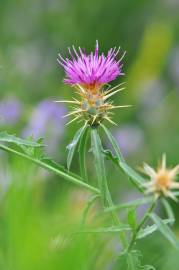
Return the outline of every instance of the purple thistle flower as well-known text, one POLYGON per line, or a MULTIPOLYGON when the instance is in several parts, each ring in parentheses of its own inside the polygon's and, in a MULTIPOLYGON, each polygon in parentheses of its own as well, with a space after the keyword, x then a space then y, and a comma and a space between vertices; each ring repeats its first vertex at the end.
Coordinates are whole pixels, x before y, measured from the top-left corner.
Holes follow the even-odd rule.
POLYGON ((115 79, 119 76, 123 74, 121 70, 122 66, 121 61, 124 55, 118 60, 115 60, 120 50, 115 48, 109 50, 106 57, 103 52, 100 56, 99 51, 98 41, 96 41, 96 46, 95 51, 87 55, 79 46, 79 54, 76 50, 74 46, 72 47, 74 52, 72 53, 70 48, 68 48, 71 59, 68 58, 64 59, 59 53, 58 63, 63 67, 65 71, 66 77, 64 81, 67 84, 74 85, 79 84, 83 86, 87 89, 93 90, 101 88, 102 85, 106 84, 115 79))

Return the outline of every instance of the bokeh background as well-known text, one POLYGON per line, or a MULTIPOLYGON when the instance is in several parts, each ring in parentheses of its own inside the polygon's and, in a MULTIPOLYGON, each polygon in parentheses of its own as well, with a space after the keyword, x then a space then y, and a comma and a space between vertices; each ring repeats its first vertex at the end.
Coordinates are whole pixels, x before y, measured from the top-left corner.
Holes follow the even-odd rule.
MULTIPOLYGON (((66 148, 80 124, 74 123, 69 126, 65 126, 67 119, 61 117, 70 109, 63 105, 55 104, 53 100, 68 99, 74 94, 71 88, 63 84, 64 73, 57 63, 56 59, 59 52, 64 56, 68 56, 67 47, 72 45, 85 47, 88 52, 94 49, 96 39, 98 39, 101 52, 106 52, 110 47, 121 46, 121 54, 126 51, 123 68, 125 75, 117 80, 111 85, 126 81, 126 90, 115 96, 114 103, 119 104, 133 104, 131 108, 118 110, 114 117, 114 121, 118 123, 117 127, 110 127, 120 146, 123 153, 129 164, 137 168, 144 161, 156 167, 162 153, 166 153, 169 166, 179 164, 179 55, 179 18, 178 14, 179 0, 160 0, 150 1, 132 0, 128 1, 108 0, 33 0, 29 1, 23 0, 0 0, 0 129, 25 138, 31 135, 35 138, 44 137, 47 145, 46 152, 56 160, 65 166, 67 154, 66 148)), ((81 211, 90 194, 80 190, 56 177, 19 158, 0 152, 0 240, 0 269, 118 269, 119 265, 115 262, 114 258, 118 253, 120 248, 114 239, 110 240, 105 236, 91 236, 78 237, 71 241, 71 230, 80 223, 81 211), (68 236, 64 241, 64 234, 68 236)), ((139 248, 143 253, 143 262, 152 264, 159 270, 171 269, 178 270, 178 253, 157 232, 154 236, 138 243, 139 248)), ((125 176, 114 170, 109 162, 107 171, 110 176, 110 188, 116 203, 131 200, 139 196, 134 187, 128 182, 125 176)), ((75 157, 72 167, 73 171, 78 172, 78 162, 75 157)), ((90 173, 94 171, 89 154, 88 168, 90 173)), ((178 220, 178 204, 172 203, 178 220)), ((175 233, 179 235, 179 220, 175 226, 175 233)), ((97 205, 91 214, 96 223, 95 213, 97 205)))

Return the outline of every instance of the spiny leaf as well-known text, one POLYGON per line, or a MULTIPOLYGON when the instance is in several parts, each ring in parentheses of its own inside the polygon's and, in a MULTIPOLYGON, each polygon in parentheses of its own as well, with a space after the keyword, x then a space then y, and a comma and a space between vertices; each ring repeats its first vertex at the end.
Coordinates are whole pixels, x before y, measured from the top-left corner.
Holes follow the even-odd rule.
POLYGON ((20 147, 23 151, 25 153, 33 157, 38 159, 42 159, 43 158, 45 154, 44 153, 44 140, 43 138, 39 138, 37 141, 37 143, 41 146, 37 147, 30 146, 24 145, 20 145, 20 147))
POLYGON ((26 139, 23 139, 19 138, 14 135, 11 135, 9 134, 5 131, 1 132, 0 133, 0 141, 3 142, 13 143, 19 146, 23 145, 26 146, 36 147, 40 147, 43 145, 40 143, 36 142, 29 139, 30 140, 26 139))
POLYGON ((0 144, 0 149, 7 152, 28 160, 47 170, 54 173, 55 174, 62 177, 64 179, 79 186, 87 189, 98 194, 101 192, 96 188, 80 180, 79 177, 74 174, 70 173, 62 167, 61 166, 56 164, 55 162, 48 158, 44 157, 41 159, 36 158, 23 152, 12 148, 13 147, 8 147, 2 144, 0 144))

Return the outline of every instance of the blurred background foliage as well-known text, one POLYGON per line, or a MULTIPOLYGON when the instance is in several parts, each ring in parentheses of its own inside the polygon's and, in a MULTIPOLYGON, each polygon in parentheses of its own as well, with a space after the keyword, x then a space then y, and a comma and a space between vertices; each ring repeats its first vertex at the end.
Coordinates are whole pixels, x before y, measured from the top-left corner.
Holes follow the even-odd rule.
MULTIPOLYGON (((179 0, 161 0, 149 1, 133 0, 127 1, 109 0, 30 0, 0 0, 0 31, 1 35, 0 48, 0 129, 8 131, 22 137, 31 136, 45 138, 48 153, 62 164, 66 165, 66 146, 70 141, 80 124, 75 123, 69 126, 65 126, 66 120, 62 117, 69 108, 53 103, 54 100, 69 99, 74 94, 71 88, 63 84, 63 70, 59 68, 56 59, 59 52, 64 56, 68 56, 67 47, 72 45, 85 47, 87 51, 92 51, 98 38, 101 52, 106 52, 110 47, 121 46, 121 54, 126 50, 123 68, 125 76, 118 79, 114 84, 126 81, 126 90, 115 97, 115 104, 133 104, 131 108, 120 110, 115 114, 114 119, 119 125, 111 128, 128 162, 136 168, 144 161, 156 166, 163 152, 167 153, 169 166, 179 163, 179 123, 178 119, 179 113, 179 18, 178 14, 179 0)), ((78 227, 81 221, 81 211, 90 194, 77 189, 58 178, 51 175, 27 162, 0 152, 0 184, 1 188, 0 233, 0 269, 122 269, 121 265, 114 261, 120 249, 114 237, 88 235, 71 237, 74 227, 78 227)), ((144 254, 143 261, 153 264, 160 270, 170 269, 178 270, 178 261, 177 252, 171 248, 157 232, 154 237, 149 237, 148 241, 140 241, 138 245, 144 254)), ((113 194, 115 202, 130 200, 139 196, 133 187, 123 175, 113 169, 109 162, 107 171, 110 176, 110 188, 113 194)), ((98 208, 96 204, 92 214, 93 226, 101 222, 95 214, 98 208)), ((88 168, 90 175, 94 171, 89 153, 88 168)), ((78 172, 78 164, 76 158, 73 164, 73 170, 78 172)), ((178 206, 173 204, 176 214, 178 213, 178 206)), ((176 234, 179 230, 178 222, 175 227, 176 234)))

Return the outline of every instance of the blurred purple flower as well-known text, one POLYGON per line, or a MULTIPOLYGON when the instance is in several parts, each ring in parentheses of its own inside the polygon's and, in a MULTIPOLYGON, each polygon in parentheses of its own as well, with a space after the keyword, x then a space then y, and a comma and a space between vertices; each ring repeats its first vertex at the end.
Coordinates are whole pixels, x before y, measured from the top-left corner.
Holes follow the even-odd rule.
POLYGON ((20 101, 15 98, 11 98, 11 99, 2 100, 0 103, 0 125, 7 125, 16 124, 20 117, 21 116, 22 108, 20 101))
POLYGON ((177 8, 179 7, 179 1, 177 0, 163 0, 165 1, 161 0, 163 6, 164 3, 166 3, 168 9, 169 7, 171 11, 173 11, 172 15, 176 15, 174 14, 178 15, 177 9, 178 10, 177 8))
POLYGON ((114 136, 119 145, 124 156, 127 156, 136 152, 139 148, 140 150, 142 143, 143 145, 144 137, 142 130, 136 125, 132 124, 128 124, 128 125, 121 126, 114 134, 114 136))
POLYGON ((63 116, 66 114, 67 110, 65 106, 60 104, 60 105, 55 103, 51 100, 45 100, 41 102, 37 105, 37 106, 32 112, 29 122, 27 126, 24 130, 23 133, 23 137, 32 136, 37 139, 37 138, 41 137, 45 138, 45 142, 47 145, 47 151, 50 153, 54 153, 59 142, 59 140, 64 130, 64 126, 65 122, 63 116))
POLYGON ((178 47, 174 49, 173 50, 170 56, 169 63, 169 70, 171 77, 176 85, 179 86, 179 47, 178 47))
POLYGON ((160 123, 162 119, 164 114, 159 113, 159 108, 158 104, 160 104, 164 97, 166 92, 165 82, 161 80, 148 80, 147 82, 146 80, 142 86, 142 92, 139 101, 140 108, 137 114, 137 115, 141 121, 142 120, 145 124, 146 125, 152 125, 160 123))
MULTIPOLYGON (((143 89, 139 102, 142 107, 146 110, 150 110, 156 107, 163 97, 166 89, 165 88, 165 84, 163 81, 159 80, 148 80, 147 82, 146 80, 142 87, 143 89)), ((148 115, 148 112, 147 113, 148 115)))

